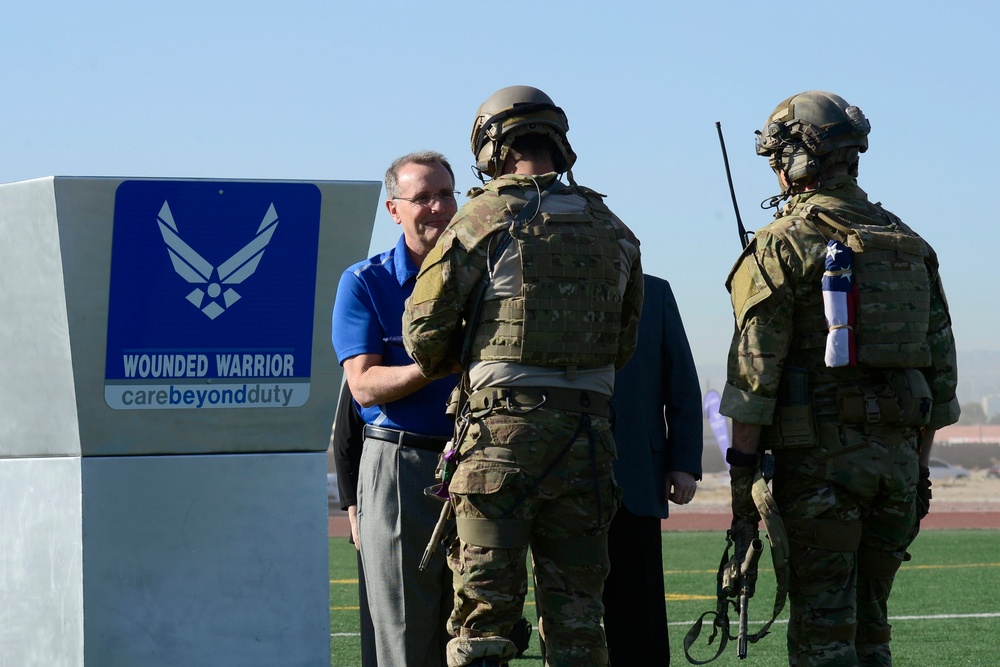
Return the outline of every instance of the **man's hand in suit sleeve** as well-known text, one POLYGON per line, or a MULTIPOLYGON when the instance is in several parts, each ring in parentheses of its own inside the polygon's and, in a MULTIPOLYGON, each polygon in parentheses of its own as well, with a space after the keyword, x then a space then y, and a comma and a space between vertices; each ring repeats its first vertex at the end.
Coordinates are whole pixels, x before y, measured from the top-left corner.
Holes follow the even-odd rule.
POLYGON ((360 551, 360 543, 358 527, 357 506, 356 504, 348 507, 348 516, 350 524, 352 541, 358 551, 360 551))
POLYGON ((694 475, 687 472, 679 471, 672 471, 667 473, 666 484, 666 494, 668 499, 678 505, 683 505, 691 502, 696 492, 697 486, 697 481, 694 475))

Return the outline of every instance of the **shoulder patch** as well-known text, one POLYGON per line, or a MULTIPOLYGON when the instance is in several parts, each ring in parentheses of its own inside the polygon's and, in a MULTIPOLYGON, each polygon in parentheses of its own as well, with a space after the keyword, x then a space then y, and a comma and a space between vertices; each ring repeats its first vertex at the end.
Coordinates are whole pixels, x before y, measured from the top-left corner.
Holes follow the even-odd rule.
POLYGON ((742 328, 750 312, 754 306, 763 301, 771 294, 771 286, 765 278, 757 260, 755 252, 755 245, 751 242, 730 273, 726 285, 730 294, 737 326, 742 328))
POLYGON ((416 305, 434 300, 453 287, 449 284, 452 273, 447 255, 457 241, 454 232, 449 228, 439 238, 435 245, 423 260, 413 292, 410 298, 411 302, 416 305))
POLYGON ((412 306, 418 306, 425 303, 435 301, 451 290, 449 278, 450 271, 446 262, 442 261, 439 256, 429 263, 426 259, 409 301, 412 306))

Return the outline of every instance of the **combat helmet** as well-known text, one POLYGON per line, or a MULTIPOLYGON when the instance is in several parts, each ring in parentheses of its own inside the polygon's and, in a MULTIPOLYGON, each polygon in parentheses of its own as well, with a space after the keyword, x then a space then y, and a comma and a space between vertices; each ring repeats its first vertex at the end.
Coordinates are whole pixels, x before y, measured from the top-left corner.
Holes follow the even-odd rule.
POLYGON ((539 89, 528 86, 510 86, 496 91, 481 104, 477 112, 471 135, 471 148, 476 161, 475 170, 480 179, 495 178, 499 175, 512 142, 516 137, 527 134, 542 134, 551 138, 558 149, 556 169, 561 173, 569 171, 577 159, 566 136, 569 128, 568 121, 562 109, 555 105, 550 97, 539 89))
POLYGON ((870 123, 858 107, 850 105, 840 96, 824 91, 807 91, 790 97, 780 103, 766 120, 763 130, 757 132, 756 149, 758 155, 767 156, 774 173, 783 173, 787 181, 783 194, 787 194, 797 182, 806 181, 819 177, 832 166, 839 163, 847 164, 850 175, 857 176, 858 154, 867 151, 870 123))

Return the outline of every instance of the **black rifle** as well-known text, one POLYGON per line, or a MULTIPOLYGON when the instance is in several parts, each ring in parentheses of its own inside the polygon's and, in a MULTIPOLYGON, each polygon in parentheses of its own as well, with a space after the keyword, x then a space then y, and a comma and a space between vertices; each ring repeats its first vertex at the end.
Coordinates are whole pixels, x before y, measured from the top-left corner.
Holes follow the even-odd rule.
POLYGON ((740 567, 739 629, 737 645, 739 658, 744 660, 747 656, 748 628, 748 613, 749 601, 753 594, 749 581, 751 575, 756 578, 758 563, 764 546, 760 539, 753 539, 750 544, 743 562, 740 567))

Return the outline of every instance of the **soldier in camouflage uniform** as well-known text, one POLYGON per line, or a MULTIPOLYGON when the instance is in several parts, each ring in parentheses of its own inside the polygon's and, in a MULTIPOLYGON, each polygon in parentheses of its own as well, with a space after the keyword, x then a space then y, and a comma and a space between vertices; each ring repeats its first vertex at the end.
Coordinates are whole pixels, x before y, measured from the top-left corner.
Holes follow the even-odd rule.
POLYGON ((895 574, 930 504, 927 463, 935 430, 958 420, 956 356, 950 318, 933 249, 897 217, 869 199, 856 182, 858 154, 866 150, 870 125, 860 110, 836 95, 812 90, 781 102, 758 134, 757 153, 768 157, 783 189, 773 204, 789 198, 772 223, 757 232, 727 280, 737 323, 720 411, 733 419, 733 444, 726 459, 731 463, 733 530, 740 552, 755 535, 760 516, 750 493, 761 451, 771 450, 775 458, 773 493, 789 539, 791 615, 787 635, 790 666, 892 665, 887 603, 895 574))
POLYGON ((569 170, 576 158, 566 137, 567 118, 545 93, 525 85, 500 89, 480 107, 473 129, 472 147, 485 188, 475 188, 424 263, 404 316, 404 344, 427 377, 445 374, 456 360, 464 359, 467 400, 460 418, 466 427, 457 442, 460 460, 449 485, 459 536, 450 548, 449 563, 454 575, 455 605, 449 623, 448 666, 502 666, 514 656, 514 645, 505 637, 521 615, 527 589, 526 554, 531 550, 541 634, 547 649, 548 666, 607 665, 608 656, 601 624, 603 582, 608 572, 607 531, 621 499, 611 471, 616 448, 611 434, 609 401, 616 369, 622 367, 635 349, 643 292, 638 240, 593 191, 576 185, 569 170), (558 180, 565 171, 569 186, 558 180))

